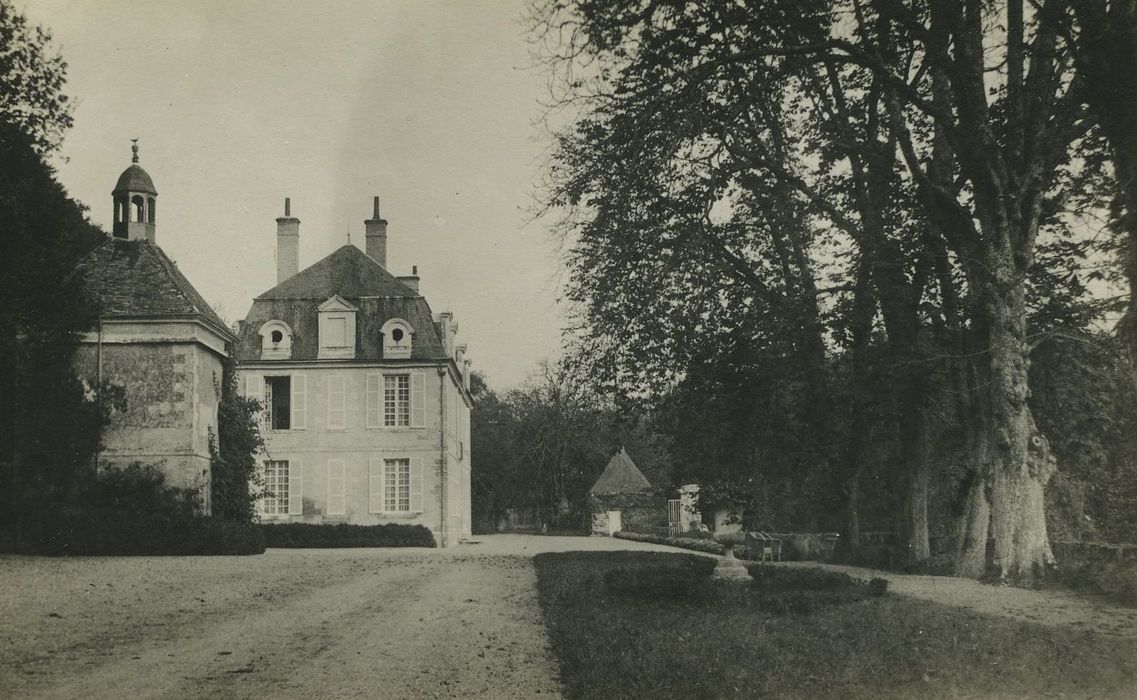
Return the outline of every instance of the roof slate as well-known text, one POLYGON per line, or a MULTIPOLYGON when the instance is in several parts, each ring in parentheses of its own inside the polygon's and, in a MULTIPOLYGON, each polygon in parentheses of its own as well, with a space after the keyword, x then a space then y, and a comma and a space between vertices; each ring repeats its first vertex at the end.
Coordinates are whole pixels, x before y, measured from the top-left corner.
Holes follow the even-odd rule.
POLYGON ((624 449, 622 448, 612 457, 604 471, 590 490, 590 494, 595 495, 642 492, 650 489, 651 485, 624 449))
POLYGON ((345 245, 328 256, 255 298, 240 330, 236 353, 240 362, 255 362, 261 360, 261 338, 258 331, 267 321, 280 320, 293 330, 291 360, 316 360, 319 352, 318 323, 320 305, 336 294, 359 309, 356 314, 356 360, 372 361, 383 360, 381 327, 391 318, 402 318, 413 328, 411 360, 439 361, 448 359, 429 305, 421 295, 397 279, 371 258, 354 246, 345 245))
POLYGON ((323 301, 336 294, 346 299, 352 299, 369 296, 384 297, 420 297, 418 293, 399 280, 382 266, 354 245, 346 244, 324 258, 294 275, 261 295, 256 299, 317 299, 323 301))
POLYGON ((147 240, 129 240, 107 237, 105 241, 90 252, 79 264, 78 271, 84 278, 88 291, 100 305, 101 315, 106 318, 141 316, 150 317, 174 316, 183 317, 188 315, 201 317, 231 337, 231 333, 225 323, 202 297, 169 257, 155 244, 147 240))

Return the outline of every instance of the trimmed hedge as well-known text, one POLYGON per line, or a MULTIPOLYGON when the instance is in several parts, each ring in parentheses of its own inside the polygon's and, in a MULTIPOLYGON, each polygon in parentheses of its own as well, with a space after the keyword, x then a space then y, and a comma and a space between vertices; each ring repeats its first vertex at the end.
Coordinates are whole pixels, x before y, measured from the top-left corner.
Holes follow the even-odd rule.
POLYGON ((747 586, 716 583, 711 576, 714 566, 713 560, 693 558, 681 564, 645 565, 621 567, 608 570, 604 575, 605 588, 611 595, 653 603, 661 601, 708 606, 724 606, 755 609, 774 614, 808 614, 825 608, 852 603, 885 595, 888 585, 886 580, 880 579, 864 582, 842 573, 815 568, 796 568, 755 565, 748 566, 752 579, 747 586))
POLYGON ((59 556, 165 556, 262 554, 265 550, 265 542, 258 527, 209 517, 173 517, 141 516, 110 509, 89 509, 42 518, 39 523, 28 523, 5 543, 5 548, 13 553, 59 556))
POLYGON ((421 525, 393 524, 371 525, 287 523, 263 523, 259 526, 269 548, 354 548, 377 547, 437 547, 430 529, 421 525))
POLYGON ((133 556, 240 555, 264 553, 265 545, 260 530, 254 525, 198 515, 200 505, 196 491, 167 486, 163 471, 154 466, 134 463, 125 467, 108 468, 87 484, 71 503, 41 504, 40 508, 22 515, 17 528, 1 539, 0 548, 13 553, 46 555, 133 556))
POLYGON ((710 539, 700 539, 681 537, 674 538, 650 534, 622 531, 615 533, 614 537, 636 541, 673 546, 690 550, 719 555, 724 555, 725 547, 710 539))

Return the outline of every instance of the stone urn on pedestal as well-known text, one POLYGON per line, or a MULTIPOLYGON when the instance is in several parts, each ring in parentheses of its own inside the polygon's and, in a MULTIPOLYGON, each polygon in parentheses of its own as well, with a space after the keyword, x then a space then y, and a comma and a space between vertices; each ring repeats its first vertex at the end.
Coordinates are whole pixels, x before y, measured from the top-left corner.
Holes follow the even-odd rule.
POLYGON ((750 575, 744 564, 734 556, 734 545, 745 544, 745 534, 740 531, 737 532, 715 533, 713 537, 715 541, 724 546, 725 553, 718 562, 712 574, 713 579, 718 580, 743 582, 750 579, 750 575))

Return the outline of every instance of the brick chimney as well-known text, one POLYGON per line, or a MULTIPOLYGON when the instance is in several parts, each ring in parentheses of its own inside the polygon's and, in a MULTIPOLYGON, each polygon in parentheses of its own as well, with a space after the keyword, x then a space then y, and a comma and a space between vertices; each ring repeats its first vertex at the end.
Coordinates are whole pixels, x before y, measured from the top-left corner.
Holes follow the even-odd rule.
POLYGON ((408 276, 398 276, 397 279, 416 292, 419 292, 419 286, 420 278, 418 274, 417 266, 412 266, 412 274, 408 276))
POLYGON ((380 218, 379 197, 375 196, 373 200, 373 217, 365 221, 366 254, 385 268, 387 267, 386 245, 387 241, 387 220, 380 218))
POLYGON ((281 283, 298 272, 299 242, 299 228, 300 220, 291 216, 290 209, 290 198, 285 198, 285 207, 284 216, 276 219, 277 225, 277 247, 276 252, 277 274, 277 284, 281 283))

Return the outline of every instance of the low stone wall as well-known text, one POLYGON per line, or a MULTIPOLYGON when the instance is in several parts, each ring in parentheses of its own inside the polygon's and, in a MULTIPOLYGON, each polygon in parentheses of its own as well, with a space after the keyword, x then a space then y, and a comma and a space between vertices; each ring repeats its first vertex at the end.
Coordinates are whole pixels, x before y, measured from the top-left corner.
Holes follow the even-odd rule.
POLYGON ((1060 542, 1051 544, 1058 564, 1058 574, 1060 579, 1069 584, 1081 588, 1086 588, 1137 602, 1137 544, 1118 544, 1095 542, 1060 542))
POLYGON ((767 533, 772 536, 782 540, 782 559, 793 561, 814 561, 825 562, 834 560, 840 536, 836 533, 767 533))

